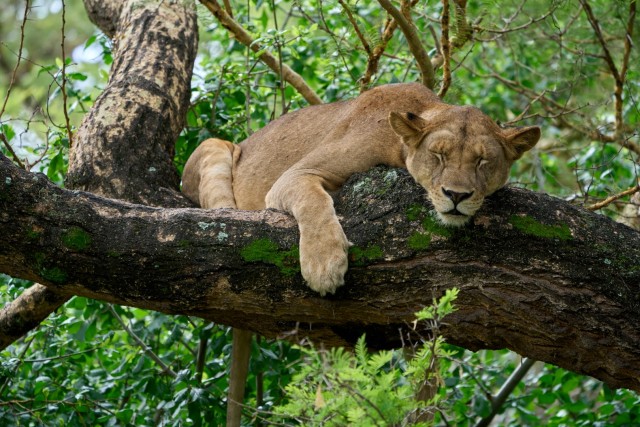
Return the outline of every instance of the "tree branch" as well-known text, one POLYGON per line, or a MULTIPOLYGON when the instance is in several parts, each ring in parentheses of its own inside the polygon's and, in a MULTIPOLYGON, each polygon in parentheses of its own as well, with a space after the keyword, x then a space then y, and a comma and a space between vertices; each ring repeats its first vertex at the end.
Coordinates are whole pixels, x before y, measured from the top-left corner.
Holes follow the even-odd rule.
POLYGON ((2 155, 0 171, 0 231, 5 238, 0 250, 0 272, 45 284, 52 289, 125 305, 196 316, 273 337, 296 334, 329 345, 350 345, 365 331, 371 348, 397 347, 413 333, 409 325, 414 313, 451 287, 459 287, 458 310, 447 318, 443 335, 452 343, 471 349, 508 347, 525 356, 599 378, 611 386, 640 390, 640 271, 640 232, 554 198, 523 190, 505 189, 490 198, 469 227, 447 230, 434 222, 428 211, 423 190, 402 170, 379 168, 353 178, 336 197, 336 207, 353 247, 346 285, 333 296, 322 298, 304 286, 297 264, 297 226, 291 217, 275 211, 164 209, 129 204, 56 187, 40 175, 23 172, 2 155))
POLYGON ((421 73, 423 84, 430 89, 434 88, 435 84, 434 69, 430 59, 426 50, 423 46, 416 31, 416 29, 412 22, 408 21, 404 16, 397 8, 393 6, 389 0, 378 0, 380 4, 393 18, 398 24, 404 34, 411 52, 416 60, 421 73))
POLYGON ((520 363, 502 386, 499 391, 495 396, 490 396, 491 402, 491 413, 475 424, 475 427, 488 427, 491 423, 515 388, 529 371, 536 361, 531 359, 525 358, 520 363))
MULTIPOLYGON (((323 104, 322 100, 304 80, 301 76, 285 64, 280 67, 278 59, 269 53, 265 51, 257 57, 262 61, 278 75, 281 75, 290 84, 312 105, 323 104)), ((204 5, 220 22, 226 29, 230 31, 239 42, 250 48, 253 52, 258 52, 262 50, 262 45, 256 43, 250 35, 222 8, 216 0, 200 0, 200 3, 204 5)))
POLYGON ((0 350, 5 348, 20 338, 27 332, 38 326, 42 322, 54 311, 68 300, 71 297, 54 289, 50 289, 42 285, 35 284, 24 291, 20 296, 10 303, 4 306, 0 311, 0 350))
MULTIPOLYGON (((193 206, 177 189, 179 180, 173 162, 174 142, 181 130, 189 101, 191 74, 197 44, 196 11, 180 4, 127 2, 115 0, 97 3, 93 0, 85 0, 85 6, 91 18, 106 33, 117 37, 120 48, 115 50, 113 67, 108 85, 80 126, 70 156, 70 170, 67 179, 67 188, 87 190, 107 196, 135 202, 176 207, 193 206)), ((0 350, 31 330, 68 300, 70 295, 35 284, 0 312, 0 350)))
POLYGON ((615 118, 615 139, 619 139, 623 131, 623 126, 624 122, 623 115, 623 92, 631 45, 631 39, 634 25, 636 10, 636 0, 631 0, 629 8, 629 19, 625 29, 624 42, 624 51, 622 65, 620 71, 616 66, 609 48, 605 40, 599 23, 593 12, 593 11, 587 0, 579 0, 604 54, 604 59, 614 80, 615 118))
POLYGON ((442 3, 443 7, 441 17, 441 42, 440 42, 443 59, 443 78, 440 89, 438 95, 441 99, 445 96, 451 83, 451 72, 450 68, 451 52, 451 48, 449 38, 449 21, 450 17, 449 6, 449 0, 443 0, 442 3))
POLYGON ((588 206, 585 208, 591 211, 595 211, 607 206, 617 200, 628 195, 632 195, 640 191, 640 182, 635 186, 630 188, 619 193, 609 197, 602 201, 588 206))

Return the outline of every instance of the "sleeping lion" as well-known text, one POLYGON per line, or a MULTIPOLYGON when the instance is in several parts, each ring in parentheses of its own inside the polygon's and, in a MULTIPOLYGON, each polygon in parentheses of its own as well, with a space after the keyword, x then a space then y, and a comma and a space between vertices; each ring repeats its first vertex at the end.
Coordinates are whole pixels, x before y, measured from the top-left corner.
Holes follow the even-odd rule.
POLYGON ((302 275, 310 287, 321 294, 332 293, 343 284, 348 264, 347 252, 349 243, 336 216, 330 192, 338 190, 352 174, 365 171, 379 164, 406 168, 416 181, 426 189, 441 222, 451 227, 466 224, 482 205, 484 199, 506 183, 512 163, 535 145, 541 135, 538 126, 502 129, 476 107, 447 105, 420 83, 385 85, 365 92, 353 100, 309 107, 282 116, 237 145, 218 139, 208 139, 197 148, 186 164, 183 176, 183 193, 203 208, 235 208, 247 210, 278 209, 292 214, 298 222, 300 233, 300 261, 302 275))

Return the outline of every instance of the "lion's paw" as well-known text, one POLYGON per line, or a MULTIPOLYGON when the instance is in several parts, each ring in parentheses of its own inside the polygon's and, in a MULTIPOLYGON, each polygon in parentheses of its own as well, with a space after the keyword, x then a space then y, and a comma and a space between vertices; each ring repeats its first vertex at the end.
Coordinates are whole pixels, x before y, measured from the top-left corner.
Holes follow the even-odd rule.
POLYGON ((301 236, 300 255, 301 268, 303 277, 306 281, 310 288, 324 296, 328 293, 334 294, 336 289, 344 284, 344 276, 348 267, 348 259, 347 252, 350 244, 346 238, 341 228, 332 233, 318 234, 314 236, 301 236))

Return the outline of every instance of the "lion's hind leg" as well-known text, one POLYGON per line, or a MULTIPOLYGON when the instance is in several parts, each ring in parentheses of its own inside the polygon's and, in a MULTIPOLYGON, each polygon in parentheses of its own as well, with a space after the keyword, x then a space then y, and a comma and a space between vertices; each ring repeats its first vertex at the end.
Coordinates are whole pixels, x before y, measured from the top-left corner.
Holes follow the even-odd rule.
POLYGON ((202 142, 193 153, 185 165, 182 179, 183 185, 182 191, 187 197, 200 206, 207 209, 218 208, 236 208, 235 198, 233 193, 232 180, 233 159, 238 157, 238 153, 233 153, 241 149, 226 140, 211 138, 202 142))

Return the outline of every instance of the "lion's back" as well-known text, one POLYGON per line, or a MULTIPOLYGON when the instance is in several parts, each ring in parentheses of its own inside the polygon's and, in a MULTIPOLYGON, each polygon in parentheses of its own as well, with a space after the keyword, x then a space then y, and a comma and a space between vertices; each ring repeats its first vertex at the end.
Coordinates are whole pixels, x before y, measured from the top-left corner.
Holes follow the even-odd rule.
POLYGON ((380 144, 380 140, 395 139, 395 135, 391 130, 388 123, 389 111, 411 111, 418 113, 428 105, 439 100, 433 93, 420 84, 397 84, 381 86, 366 92, 352 100, 308 107, 284 115, 253 134, 240 144, 242 154, 234 166, 233 186, 237 204, 240 209, 263 209, 265 196, 277 179, 287 170, 313 153, 314 157, 323 159, 323 163, 329 161, 349 162, 356 159, 333 158, 329 145, 338 141, 342 144, 354 144, 357 140, 360 159, 376 152, 376 148, 365 144, 380 144), (327 147, 327 152, 322 148, 327 147))

